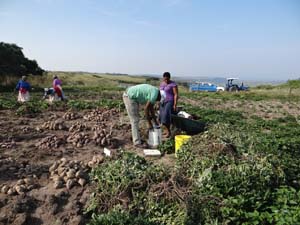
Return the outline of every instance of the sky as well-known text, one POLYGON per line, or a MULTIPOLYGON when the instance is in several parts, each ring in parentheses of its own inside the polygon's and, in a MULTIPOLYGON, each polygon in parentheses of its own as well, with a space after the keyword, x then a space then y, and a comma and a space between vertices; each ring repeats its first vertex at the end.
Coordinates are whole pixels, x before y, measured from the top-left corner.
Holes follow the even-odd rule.
POLYGON ((166 71, 171 72, 172 76, 217 77, 237 77, 250 80, 283 80, 300 78, 300 0, 0 0, 0 42, 14 43, 23 48, 24 55, 30 59, 35 59, 42 68, 48 70, 100 72, 138 74, 161 74, 166 71))

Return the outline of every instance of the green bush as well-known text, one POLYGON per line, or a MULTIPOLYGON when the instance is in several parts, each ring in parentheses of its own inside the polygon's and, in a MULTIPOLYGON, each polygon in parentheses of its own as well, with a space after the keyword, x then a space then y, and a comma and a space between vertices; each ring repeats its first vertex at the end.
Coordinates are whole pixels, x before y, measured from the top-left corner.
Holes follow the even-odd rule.
POLYGON ((271 90, 275 88, 276 88, 276 86, 270 85, 259 85, 255 87, 255 89, 259 89, 260 90, 262 89, 265 90, 263 89, 267 90, 271 90))
POLYGON ((48 108, 48 103, 43 101, 30 101, 28 102, 27 102, 20 104, 19 108, 16 110, 16 114, 20 116, 23 115, 31 115, 39 113, 48 108))
POLYGON ((16 99, 0 99, 0 110, 3 109, 14 109, 18 107, 19 105, 19 104, 16 99))

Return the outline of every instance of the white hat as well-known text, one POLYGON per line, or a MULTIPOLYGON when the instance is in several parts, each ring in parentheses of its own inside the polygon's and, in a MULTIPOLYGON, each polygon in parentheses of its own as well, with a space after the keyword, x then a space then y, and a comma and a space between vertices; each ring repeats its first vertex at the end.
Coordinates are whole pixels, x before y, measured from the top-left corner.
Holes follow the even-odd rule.
POLYGON ((163 103, 166 98, 166 92, 164 90, 160 90, 161 99, 160 102, 163 103))

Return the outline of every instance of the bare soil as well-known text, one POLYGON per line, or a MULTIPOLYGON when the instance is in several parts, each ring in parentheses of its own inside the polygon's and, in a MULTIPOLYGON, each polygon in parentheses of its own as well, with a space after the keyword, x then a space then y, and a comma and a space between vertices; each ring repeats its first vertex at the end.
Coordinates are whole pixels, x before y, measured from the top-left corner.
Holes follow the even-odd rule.
POLYGON ((116 151, 121 148, 132 149, 135 151, 130 142, 131 135, 129 123, 123 118, 122 113, 115 113, 110 115, 105 120, 101 121, 95 119, 85 120, 84 116, 91 114, 92 110, 76 112, 71 112, 77 115, 77 119, 63 119, 65 111, 47 111, 40 114, 33 115, 17 116, 14 111, 6 110, 0 110, 0 189, 2 189, 0 195, 0 224, 29 224, 33 225, 46 224, 86 224, 90 216, 84 213, 92 188, 91 181, 82 186, 78 184, 68 189, 65 184, 62 188, 55 187, 49 169, 53 163, 58 161, 63 158, 69 162, 74 161, 86 165, 92 160, 94 156, 103 156, 103 146, 116 151), (76 123, 84 123, 86 126, 86 130, 81 131, 88 135, 90 140, 87 144, 79 147, 75 146, 71 143, 65 142, 56 147, 40 148, 39 144, 43 138, 55 135, 65 141, 71 132, 68 129, 76 123), (112 130, 113 144, 102 146, 96 145, 92 138, 94 131, 91 129, 96 126, 105 126, 107 130, 112 130), (56 121, 60 119, 64 122, 66 128, 54 130, 41 128, 48 121, 56 121), (17 192, 15 188, 27 178, 31 179, 35 182, 30 188, 24 184, 27 189, 22 191, 17 192), (13 190, 13 193, 7 193, 6 187, 13 190))

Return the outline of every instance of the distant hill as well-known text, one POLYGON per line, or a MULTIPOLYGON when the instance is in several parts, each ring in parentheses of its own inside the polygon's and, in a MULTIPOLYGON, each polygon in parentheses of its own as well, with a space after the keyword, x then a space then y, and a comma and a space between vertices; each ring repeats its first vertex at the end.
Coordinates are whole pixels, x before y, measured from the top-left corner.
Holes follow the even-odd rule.
MULTIPOLYGON (((208 82, 213 83, 220 86, 225 86, 225 85, 227 82, 226 77, 218 77, 198 76, 200 77, 192 76, 175 76, 171 78, 177 82, 184 83, 192 83, 197 81, 204 82, 208 82)), ((245 85, 253 87, 260 85, 277 85, 285 83, 287 81, 282 80, 266 81, 259 80, 261 81, 249 80, 240 79, 235 82, 240 83, 242 83, 242 81, 245 85)), ((152 74, 144 74, 140 75, 135 75, 137 76, 141 76, 158 78, 162 78, 162 75, 152 74)))
MULTIPOLYGON (((227 82, 227 79, 224 77, 174 77, 173 79, 177 81, 182 82, 192 83, 196 81, 204 82, 208 82, 216 84, 220 86, 225 86, 227 82)), ((251 86, 253 87, 259 85, 276 85, 281 84, 287 82, 285 81, 261 81, 247 80, 240 79, 236 80, 236 83, 244 83, 244 85, 251 86)))

